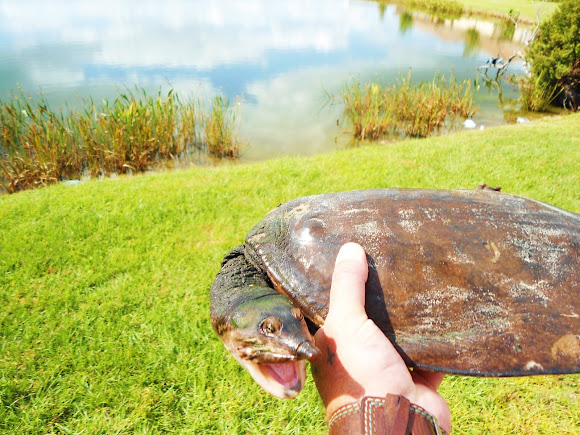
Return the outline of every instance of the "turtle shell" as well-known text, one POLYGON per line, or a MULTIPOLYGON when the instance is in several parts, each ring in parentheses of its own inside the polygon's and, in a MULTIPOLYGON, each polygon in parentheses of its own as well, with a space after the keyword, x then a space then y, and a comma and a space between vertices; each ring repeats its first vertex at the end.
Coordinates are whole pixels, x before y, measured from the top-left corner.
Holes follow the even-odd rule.
POLYGON ((327 314, 332 272, 338 250, 346 242, 358 242, 366 251, 369 264, 366 299, 366 312, 391 340, 409 365, 451 373, 482 376, 507 376, 580 372, 580 216, 538 201, 493 191, 450 191, 385 189, 343 192, 301 198, 276 207, 246 236, 246 256, 265 271, 277 290, 291 298, 314 323, 321 327, 327 314))

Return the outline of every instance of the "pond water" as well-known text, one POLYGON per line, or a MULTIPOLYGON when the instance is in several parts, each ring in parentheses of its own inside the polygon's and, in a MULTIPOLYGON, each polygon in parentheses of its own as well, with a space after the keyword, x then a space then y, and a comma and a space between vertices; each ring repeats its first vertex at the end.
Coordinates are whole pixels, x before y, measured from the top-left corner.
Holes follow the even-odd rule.
MULTIPOLYGON (((325 93, 336 94, 350 78, 394 80, 411 69, 413 79, 431 80, 437 71, 448 75, 452 68, 459 79, 478 77, 477 68, 493 56, 509 57, 517 49, 521 49, 522 32, 506 37, 501 25, 472 17, 453 20, 435 19, 423 13, 407 12, 395 5, 381 5, 372 1, 320 0, 296 0, 289 2, 270 0, 168 0, 82 1, 0 0, 0 98, 6 98, 19 84, 28 95, 43 92, 51 105, 60 105, 77 97, 112 98, 121 90, 138 86, 154 93, 172 88, 181 96, 223 93, 233 98, 243 96, 241 139, 249 143, 244 152, 244 159, 254 160, 289 154, 315 154, 345 146, 351 138, 337 123, 342 107, 330 103, 325 93)), ((504 122, 496 93, 482 87, 477 96, 479 111, 473 118, 478 125, 496 125, 504 122)), ((514 61, 509 67, 511 72, 518 72, 522 65, 514 61)), ((515 91, 505 86, 504 95, 515 91)))

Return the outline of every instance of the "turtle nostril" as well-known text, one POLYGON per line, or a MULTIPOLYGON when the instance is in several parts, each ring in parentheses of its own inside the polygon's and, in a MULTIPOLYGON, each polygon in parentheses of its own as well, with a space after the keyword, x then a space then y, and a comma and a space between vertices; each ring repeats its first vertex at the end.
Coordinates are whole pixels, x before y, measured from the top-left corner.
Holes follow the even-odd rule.
POLYGON ((296 355, 300 358, 304 358, 310 361, 316 360, 321 353, 319 349, 313 344, 309 341, 304 341, 297 347, 296 351, 296 355))
POLYGON ((293 317, 300 321, 304 318, 304 317, 301 311, 297 308, 292 308, 291 311, 291 315, 292 313, 293 317))

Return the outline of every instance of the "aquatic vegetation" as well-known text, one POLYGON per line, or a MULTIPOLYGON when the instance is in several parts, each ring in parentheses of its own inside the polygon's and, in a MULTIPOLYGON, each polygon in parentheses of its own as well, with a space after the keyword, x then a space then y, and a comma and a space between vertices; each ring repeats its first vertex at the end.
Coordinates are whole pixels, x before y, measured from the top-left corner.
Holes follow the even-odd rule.
POLYGON ((475 28, 471 28, 466 30, 465 35, 465 45, 463 53, 463 56, 467 56, 476 55, 478 51, 481 38, 480 32, 475 28))
POLYGON ((464 8, 460 3, 454 0, 407 0, 402 4, 411 9, 426 11, 433 15, 442 16, 447 16, 460 17, 464 12, 464 8))
POLYGON ((510 41, 514 39, 515 31, 517 27, 518 22, 520 18, 520 11, 509 10, 508 16, 499 21, 498 25, 499 35, 500 38, 510 41))
POLYGON ((412 84, 410 72, 406 77, 402 77, 392 86, 375 82, 363 84, 356 80, 346 84, 338 98, 344 105, 344 116, 352 125, 353 136, 360 139, 377 139, 386 135, 417 137, 426 137, 440 130, 449 116, 465 118, 471 117, 475 110, 473 101, 474 91, 469 80, 458 83, 453 75, 448 81, 443 75, 437 75, 432 81, 412 84))
POLYGON ((550 84, 543 81, 543 74, 539 76, 534 76, 530 77, 520 76, 514 80, 518 85, 520 92, 519 102, 521 106, 520 110, 534 112, 542 112, 547 110, 551 103, 555 100, 558 95, 558 84, 550 84))
POLYGON ((67 117, 62 110, 55 112, 50 110, 44 98, 35 103, 21 92, 13 95, 9 102, 0 102, 0 185, 10 193, 25 189, 44 186, 65 178, 76 178, 80 176, 84 162, 83 153, 77 135, 72 134, 67 117))
POLYGON ((388 109, 388 102, 382 97, 384 93, 380 85, 375 83, 363 85, 359 82, 354 80, 351 84, 345 84, 345 89, 340 93, 340 97, 345 106, 343 116, 351 122, 353 128, 352 132, 355 137, 363 139, 367 138, 372 139, 378 138, 386 134, 391 125, 391 119, 392 113, 388 109))
POLYGON ((191 125, 187 123, 180 125, 178 121, 185 115, 180 112, 191 110, 191 104, 181 105, 171 90, 165 98, 159 95, 155 98, 146 95, 136 96, 131 93, 123 93, 111 104, 106 100, 100 108, 91 101, 84 113, 72 115, 72 126, 82 140, 86 157, 87 168, 92 176, 107 175, 114 173, 142 172, 148 169, 156 160, 175 157, 185 150, 189 143, 183 139, 192 137, 192 130, 195 131, 195 124, 191 125))
POLYGON ((84 174, 95 176, 142 172, 147 170, 158 161, 177 157, 193 147, 204 149, 218 157, 239 157, 239 143, 237 136, 238 110, 232 111, 227 100, 220 96, 215 97, 213 106, 205 109, 199 100, 182 101, 172 90, 165 95, 149 96, 145 91, 123 92, 112 102, 105 100, 99 105, 91 99, 82 101, 82 110, 66 108, 56 111, 51 109, 43 96, 36 102, 21 91, 12 94, 8 101, 0 101, 0 186, 9 193, 52 184, 65 179, 78 179, 84 174))
POLYGON ((206 148, 209 153, 218 157, 229 157, 234 158, 239 157, 241 147, 241 143, 238 139, 237 132, 240 105, 237 100, 231 105, 229 99, 220 95, 214 96, 209 114, 204 114, 204 141, 198 144, 202 149, 206 148))
POLYGON ((384 9, 386 4, 395 4, 400 5, 404 8, 410 10, 415 10, 427 12, 431 15, 443 18, 459 18, 465 11, 463 5, 459 2, 455 0, 379 0, 379 6, 384 14, 384 9))

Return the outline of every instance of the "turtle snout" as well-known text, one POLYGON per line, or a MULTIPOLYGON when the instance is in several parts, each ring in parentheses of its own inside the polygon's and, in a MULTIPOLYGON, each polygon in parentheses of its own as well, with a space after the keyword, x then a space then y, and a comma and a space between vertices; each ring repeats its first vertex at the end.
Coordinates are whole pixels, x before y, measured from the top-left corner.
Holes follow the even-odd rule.
POLYGON ((309 361, 313 361, 318 358, 321 353, 319 349, 310 341, 304 341, 298 346, 296 350, 296 354, 299 358, 303 358, 309 361))

